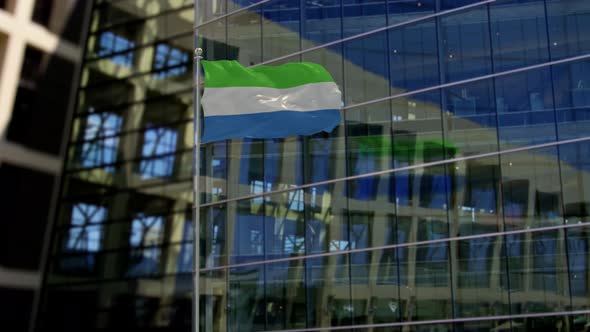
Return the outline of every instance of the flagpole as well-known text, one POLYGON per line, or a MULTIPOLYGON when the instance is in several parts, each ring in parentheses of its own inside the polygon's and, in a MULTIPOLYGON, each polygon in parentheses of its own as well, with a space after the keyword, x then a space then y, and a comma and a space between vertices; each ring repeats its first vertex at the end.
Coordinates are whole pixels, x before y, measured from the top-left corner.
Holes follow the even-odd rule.
POLYGON ((200 191, 199 187, 200 171, 200 107, 201 109, 200 101, 201 97, 200 92, 200 62, 202 58, 203 49, 197 47, 194 52, 195 68, 195 99, 193 108, 194 112, 193 116, 194 134, 194 171, 193 182, 193 214, 193 332, 199 332, 199 326, 200 311, 199 307, 200 301, 200 276, 199 272, 200 266, 200 191))

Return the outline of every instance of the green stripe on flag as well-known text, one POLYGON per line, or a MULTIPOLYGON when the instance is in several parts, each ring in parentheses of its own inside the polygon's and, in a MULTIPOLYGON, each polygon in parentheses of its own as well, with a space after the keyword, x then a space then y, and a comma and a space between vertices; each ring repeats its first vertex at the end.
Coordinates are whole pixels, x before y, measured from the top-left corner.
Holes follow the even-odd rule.
POLYGON ((251 68, 245 68, 241 64, 234 60, 209 61, 203 60, 201 61, 205 74, 205 87, 210 88, 233 87, 266 87, 280 89, 290 88, 310 83, 331 82, 335 82, 330 74, 320 65, 313 63, 306 62, 296 63, 289 63, 277 66, 259 66, 251 68))

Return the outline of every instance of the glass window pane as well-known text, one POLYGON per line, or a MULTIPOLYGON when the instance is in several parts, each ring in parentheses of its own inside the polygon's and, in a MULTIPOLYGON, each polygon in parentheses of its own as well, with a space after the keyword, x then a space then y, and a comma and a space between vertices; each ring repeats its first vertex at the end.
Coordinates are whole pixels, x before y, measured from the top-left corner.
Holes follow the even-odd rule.
POLYGON ((265 300, 266 330, 296 329, 306 327, 307 308, 307 301, 306 297, 307 291, 304 281, 305 279, 305 260, 297 260, 290 262, 265 264, 265 300))
POLYGON ((232 15, 227 18, 227 34, 228 44, 233 46, 238 53, 234 55, 229 58, 238 60, 243 66, 249 66, 262 62, 262 45, 261 22, 261 7, 259 6, 254 8, 232 15))
POLYGON ((452 177, 451 208, 450 215, 454 229, 452 233, 461 236, 466 236, 487 233, 500 232, 503 228, 500 182, 501 178, 499 159, 495 157, 489 157, 457 162, 449 165, 448 170, 452 177))
POLYGON ((389 56, 391 71, 390 75, 391 79, 391 92, 393 95, 436 85, 439 83, 439 68, 438 49, 436 39, 436 29, 434 19, 426 22, 401 27, 389 31, 389 56))
POLYGON ((509 277, 511 310, 511 314, 520 314, 536 312, 556 312, 563 311, 570 303, 564 233, 563 231, 545 231, 524 234, 507 238, 508 273, 509 277))
POLYGON ((386 0, 343 0, 343 10, 342 8, 344 38, 379 28, 384 27, 386 23, 386 0))
MULTIPOLYGON (((200 328, 202 331, 221 332, 227 331, 228 309, 230 307, 228 302, 228 295, 227 270, 219 270, 221 271, 202 272, 200 276, 201 291, 200 300, 200 328)), ((186 293, 192 293, 192 285, 190 283, 186 293)), ((187 312, 193 312, 188 310, 190 303, 187 303, 187 312)), ((189 318, 187 321, 189 323, 193 321, 189 318)))
MULTIPOLYGON (((404 254, 399 256, 400 268, 405 272, 399 278, 407 278, 407 284, 403 284, 400 288, 400 309, 402 313, 402 321, 418 321, 423 320, 446 319, 452 317, 452 301, 450 281, 449 266, 448 243, 436 243, 434 244, 420 245, 408 247, 404 254)), ((425 233, 418 240, 434 239, 442 234, 435 232, 423 233, 428 230, 427 224, 423 221, 418 229, 414 230, 419 235, 425 233)), ((431 222, 430 226, 435 226, 431 222)))
POLYGON ((174 153, 176 149, 177 139, 177 132, 172 129, 164 128, 149 128, 144 133, 144 137, 142 149, 142 158, 144 158, 140 163, 139 168, 140 168, 139 172, 143 179, 147 179, 157 177, 166 177, 172 175, 174 169, 175 157, 172 153, 174 153))
POLYGON ((560 191, 561 190, 556 148, 539 149, 501 155, 502 168, 503 210, 507 229, 521 229, 557 225, 563 224, 560 191))
POLYGON ((197 44, 203 49, 203 58, 212 61, 218 60, 235 59, 237 54, 237 48, 233 47, 227 43, 227 35, 226 37, 227 26, 225 20, 219 20, 197 28, 196 31, 196 35, 200 37, 197 44))
POLYGON ((388 24, 390 25, 399 23, 434 13, 436 9, 436 0, 390 0, 388 3, 388 24))
POLYGON ((262 43, 263 57, 263 61, 269 60, 295 52, 300 51, 300 1, 290 0, 278 0, 263 4, 262 31, 263 38, 262 43))
MULTIPOLYGON (((399 263, 399 259, 398 255, 403 253, 403 249, 387 249, 362 253, 356 253, 351 255, 352 264, 351 269, 353 324, 367 324, 371 323, 376 324, 399 322, 402 311, 400 304, 400 287, 399 274, 402 270, 399 263)), ((370 234, 376 235, 382 228, 376 226, 370 234)))
POLYGON ((492 80, 485 80, 468 84, 453 86, 443 90, 443 97, 446 104, 444 108, 446 112, 445 126, 446 132, 446 143, 454 149, 447 149, 450 159, 453 155, 460 156, 465 156, 496 151, 498 150, 497 131, 496 127, 497 119, 494 98, 494 89, 492 80))
POLYGON ((590 307, 590 303, 588 279, 588 274, 589 266, 588 262, 590 251, 589 242, 590 236, 588 227, 567 229, 567 244, 568 258, 569 278, 572 300, 572 310, 586 310, 590 307))
POLYGON ((500 145, 501 149, 506 149, 529 145, 545 143, 556 140, 555 123, 552 88, 550 70, 546 68, 540 70, 533 70, 512 75, 498 77, 495 81, 496 101, 496 106, 498 114, 500 145))
MULTIPOLYGON (((492 236, 452 242, 451 247, 456 253, 456 259, 453 263, 454 270, 452 275, 456 276, 456 281, 454 293, 456 317, 477 317, 509 315, 509 290, 497 286, 501 280, 506 278, 506 271, 500 263, 504 260, 503 251, 503 237, 492 236)), ((487 322, 481 326, 489 326, 487 322)))
POLYGON ((487 6, 482 6, 472 10, 444 16, 440 19, 440 25, 442 42, 441 57, 444 61, 442 65, 445 76, 443 77, 445 82, 450 82, 485 75, 491 73, 491 61, 488 16, 487 6))
POLYGON ((345 59, 344 68, 345 79, 344 94, 346 104, 350 105, 382 97, 389 95, 389 81, 387 47, 387 32, 381 32, 369 36, 349 41, 344 43, 344 55, 345 59))
POLYGON ((304 1, 302 12, 303 17, 301 31, 302 41, 302 49, 306 49, 317 45, 341 39, 342 37, 342 25, 341 27, 342 18, 341 9, 342 11, 341 0, 323 0, 319 1, 304 1))
POLYGON ((227 318, 228 330, 237 331, 265 331, 265 316, 266 310, 264 292, 265 286, 264 282, 265 273, 264 264, 240 268, 234 268, 229 270, 228 293, 228 307, 227 318))
POLYGON ((551 49, 551 56, 553 60, 584 54, 590 53, 590 40, 587 33, 590 29, 590 3, 586 1, 552 0, 547 2, 547 16, 549 27, 549 41, 551 49))
POLYGON ((308 326, 326 327, 335 326, 351 325, 354 310, 351 302, 350 293, 349 263, 348 254, 325 257, 308 259, 306 263, 306 284, 308 300, 308 326))
POLYGON ((565 223, 577 223, 590 221, 590 172, 590 142, 580 142, 580 143, 560 145, 559 151, 561 162, 560 166, 563 191, 562 189, 565 223))
MULTIPOLYGON (((393 148, 391 141, 391 113, 388 101, 361 108, 348 109, 345 113, 348 136, 347 146, 348 150, 349 175, 359 175, 391 168, 393 148)), ((383 198, 387 202, 389 192, 388 188, 390 183, 389 175, 370 177, 349 181, 348 188, 348 196, 352 199, 360 201, 377 201, 383 198)), ((384 210, 388 208, 383 206, 384 210)))
POLYGON ((548 50, 548 41, 544 1, 538 0, 527 1, 510 0, 506 1, 498 1, 490 5, 490 14, 494 70, 498 72, 532 65, 548 61, 549 57, 548 50))
POLYGON ((590 61, 585 60, 552 66, 554 88, 555 102, 558 126, 559 139, 567 139, 586 136, 590 129, 590 61))
POLYGON ((393 153, 394 161, 394 167, 400 167, 434 161, 444 159, 445 149, 452 147, 443 141, 442 126, 442 115, 439 91, 435 91, 392 99, 392 122, 394 149, 393 153))

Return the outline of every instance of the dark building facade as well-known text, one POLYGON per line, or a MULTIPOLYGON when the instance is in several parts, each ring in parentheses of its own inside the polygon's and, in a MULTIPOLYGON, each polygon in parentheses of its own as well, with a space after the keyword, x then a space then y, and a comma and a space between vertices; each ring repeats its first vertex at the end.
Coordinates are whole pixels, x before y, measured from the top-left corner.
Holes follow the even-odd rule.
POLYGON ((128 331, 189 331, 191 327, 192 272, 193 48, 202 46, 206 60, 234 59, 247 66, 307 61, 324 65, 344 92, 343 122, 331 133, 268 140, 238 139, 201 145, 200 331, 587 331, 590 324, 590 2, 579 0, 371 0, 327 0, 197 1, 195 16, 192 1, 111 1, 95 1, 68 149, 37 326, 38 330, 85 331, 124 329, 128 331))
POLYGON ((53 1, 49 0, 0 0, 0 209, 3 213, 0 217, 0 318, 3 330, 18 332, 30 331, 38 303, 46 251, 46 242, 50 229, 64 156, 65 137, 69 133, 68 126, 78 83, 78 74, 82 58, 82 41, 85 37, 86 20, 89 13, 88 2, 76 0, 53 1))

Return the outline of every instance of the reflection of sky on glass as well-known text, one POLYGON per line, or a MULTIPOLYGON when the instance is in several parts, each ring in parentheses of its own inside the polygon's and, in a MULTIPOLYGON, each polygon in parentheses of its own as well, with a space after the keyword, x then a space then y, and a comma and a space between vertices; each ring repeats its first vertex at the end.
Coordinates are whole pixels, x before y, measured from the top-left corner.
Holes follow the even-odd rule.
POLYGON ((67 249, 80 250, 84 251, 95 252, 100 249, 100 244, 102 227, 101 223, 106 219, 106 208, 95 205, 80 203, 73 205, 72 212, 71 223, 72 227, 69 231, 66 245, 67 249))
MULTIPOLYGON (((84 140, 88 140, 82 146, 82 153, 81 157, 82 165, 89 167, 93 167, 101 165, 114 163, 116 160, 119 137, 100 138, 103 137, 116 135, 120 130, 122 122, 121 116, 110 113, 96 113, 88 115, 84 135, 84 140)), ((105 170, 112 172, 114 167, 105 167, 105 170)))
POLYGON ((170 76, 181 75, 187 71, 187 63, 189 58, 187 53, 175 48, 173 48, 165 44, 159 44, 156 48, 154 58, 153 69, 158 70, 170 67, 172 68, 154 73, 154 77, 162 79, 170 76))
POLYGON ((175 130, 167 128, 148 128, 144 134, 144 141, 142 149, 142 158, 151 158, 142 160, 140 164, 140 172, 143 179, 158 177, 164 177, 172 175, 175 157, 174 155, 169 155, 153 158, 156 156, 164 154, 170 154, 175 153, 177 141, 177 133, 175 130))
MULTIPOLYGON (((98 56, 104 56, 113 53, 118 52, 122 52, 131 48, 135 46, 134 42, 121 36, 109 31, 105 31, 100 35, 98 56)), ((110 60, 117 64, 124 66, 129 67, 133 64, 133 60, 134 54, 133 52, 126 52, 128 53, 118 54, 110 57, 110 60)))

